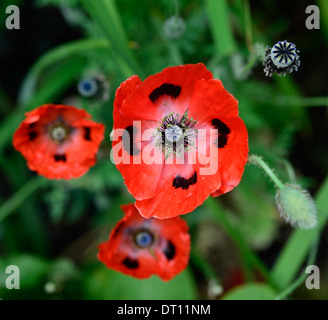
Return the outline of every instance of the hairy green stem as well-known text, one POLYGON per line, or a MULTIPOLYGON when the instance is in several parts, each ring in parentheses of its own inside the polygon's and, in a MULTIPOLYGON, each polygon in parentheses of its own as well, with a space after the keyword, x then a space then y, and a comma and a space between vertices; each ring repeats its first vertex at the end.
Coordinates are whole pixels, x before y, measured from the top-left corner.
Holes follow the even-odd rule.
POLYGON ((316 228, 309 230, 296 230, 292 233, 275 263, 271 273, 271 277, 276 287, 281 290, 287 287, 293 280, 298 272, 304 261, 306 256, 310 250, 314 240, 327 224, 328 220, 327 197, 328 199, 328 176, 316 196, 315 201, 318 212, 318 224, 316 228))
POLYGON ((257 166, 263 169, 265 172, 271 179, 280 190, 284 189, 284 185, 281 181, 274 173, 272 170, 263 159, 259 156, 252 154, 254 155, 249 156, 248 161, 249 163, 257 166))

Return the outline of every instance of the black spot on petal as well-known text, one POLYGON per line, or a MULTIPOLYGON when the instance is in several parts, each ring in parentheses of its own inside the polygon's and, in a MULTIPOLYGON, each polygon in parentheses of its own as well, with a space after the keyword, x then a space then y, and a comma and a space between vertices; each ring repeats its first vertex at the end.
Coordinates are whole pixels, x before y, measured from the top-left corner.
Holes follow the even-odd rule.
POLYGON ((35 131, 31 131, 28 133, 29 137, 29 141, 32 141, 36 139, 37 137, 37 133, 35 131))
POLYGON ((165 248, 164 253, 168 260, 170 260, 174 259, 174 258, 176 254, 176 249, 174 245, 171 241, 168 241, 167 247, 165 248))
POLYGON ((35 121, 34 123, 30 123, 28 127, 29 129, 33 129, 35 127, 36 123, 35 121))
POLYGON ((216 142, 218 148, 223 148, 227 145, 228 141, 229 135, 231 132, 230 128, 223 122, 221 120, 217 119, 213 119, 212 122, 212 126, 216 129, 218 130, 218 138, 216 142))
POLYGON ((139 265, 138 260, 131 259, 128 257, 126 258, 122 261, 122 263, 123 265, 130 269, 135 269, 139 267, 139 265))
POLYGON ((149 96, 149 99, 154 103, 161 97, 166 95, 171 97, 175 99, 176 98, 180 95, 181 91, 181 87, 176 85, 165 83, 159 87, 153 90, 149 96))
POLYGON ((228 136, 226 135, 219 135, 217 140, 217 144, 218 148, 223 148, 227 145, 228 141, 228 136))
POLYGON ((141 152, 140 151, 137 147, 134 141, 134 127, 132 126, 128 126, 125 130, 122 136, 123 146, 123 148, 132 156, 137 155, 141 152))
POLYGON ((56 162, 57 162, 61 161, 66 162, 67 158, 66 160, 66 155, 64 154, 60 155, 56 154, 55 156, 54 154, 54 158, 56 162))
POLYGON ((93 140, 91 138, 91 128, 87 127, 84 127, 84 139, 88 141, 89 141, 93 140))
POLYGON ((191 177, 187 179, 182 177, 179 175, 176 176, 173 182, 173 187, 177 188, 181 188, 184 190, 190 189, 189 188, 189 186, 197 183, 197 172, 195 171, 191 177))

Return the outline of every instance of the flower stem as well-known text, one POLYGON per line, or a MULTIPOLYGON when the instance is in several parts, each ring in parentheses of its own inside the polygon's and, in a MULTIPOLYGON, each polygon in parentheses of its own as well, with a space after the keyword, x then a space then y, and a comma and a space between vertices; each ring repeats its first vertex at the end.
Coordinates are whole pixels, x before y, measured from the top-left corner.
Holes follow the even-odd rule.
POLYGON ((252 274, 251 270, 247 269, 251 266, 256 267, 267 280, 271 282, 270 276, 266 266, 258 256, 249 249, 242 236, 237 229, 233 227, 225 213, 217 201, 213 197, 209 197, 204 203, 210 210, 213 215, 220 225, 231 238, 235 244, 239 251, 243 257, 242 261, 243 260, 245 264, 244 267, 246 275, 252 274))
MULTIPOLYGON (((304 269, 303 271, 298 278, 285 289, 279 294, 276 296, 275 300, 282 300, 286 298, 304 282, 307 276, 304 269)), ((313 243, 312 249, 310 252, 308 260, 306 266, 313 265, 315 261, 317 254, 319 243, 319 237, 318 234, 313 243)))
POLYGON ((289 179, 291 183, 296 184, 296 177, 295 172, 292 166, 289 162, 290 161, 288 161, 284 159, 281 160, 281 161, 284 166, 285 166, 289 179))
POLYGON ((248 159, 248 163, 255 165, 263 169, 265 172, 271 179, 278 188, 282 190, 283 188, 284 190, 284 185, 278 177, 276 176, 272 170, 262 158, 262 157, 253 154, 251 155, 250 155, 248 159))
POLYGON ((327 223, 328 219, 327 201, 328 195, 328 176, 315 196, 315 200, 318 212, 318 225, 315 229, 307 230, 295 230, 290 236, 287 242, 284 246, 277 259, 271 272, 271 277, 275 286, 281 290, 289 285, 294 279, 302 265, 308 253, 311 249, 311 246, 318 232, 322 232, 327 223))
POLYGON ((174 0, 175 10, 175 15, 177 18, 180 14, 180 11, 179 0, 174 0))
POLYGON ((245 22, 246 38, 246 42, 249 52, 252 53, 254 52, 253 41, 252 32, 251 13, 250 9, 249 0, 244 0, 244 14, 245 22))
POLYGON ((214 280, 218 285, 222 282, 220 280, 211 266, 195 249, 192 249, 191 252, 191 260, 195 265, 197 268, 204 276, 208 281, 212 281, 214 280))
POLYGON ((258 62, 258 58, 256 54, 252 53, 250 56, 248 61, 244 68, 241 70, 240 75, 241 78, 245 76, 257 63, 258 62))

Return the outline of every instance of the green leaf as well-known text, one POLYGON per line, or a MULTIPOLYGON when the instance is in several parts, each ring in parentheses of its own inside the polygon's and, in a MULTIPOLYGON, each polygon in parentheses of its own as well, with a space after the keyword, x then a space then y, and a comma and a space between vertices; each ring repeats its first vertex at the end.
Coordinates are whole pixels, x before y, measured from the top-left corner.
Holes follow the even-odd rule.
POLYGON ((122 24, 121 19, 116 7, 114 0, 100 0, 94 1, 84 0, 80 0, 82 4, 91 17, 94 22, 99 26, 101 30, 113 47, 115 56, 120 69, 125 69, 124 74, 128 77, 135 74, 142 76, 143 71, 132 52, 128 46, 128 39, 122 24))
MULTIPOLYGON (((10 258, 6 259, 0 261, 0 271, 2 275, 6 269, 8 265, 14 265, 18 267, 20 272, 20 289, 25 290, 32 289, 40 284, 45 278, 50 264, 45 260, 38 257, 26 254, 16 256, 11 256, 10 258)), ((0 288, 5 288, 5 281, 0 281, 0 288)))
POLYGON ((0 222, 4 219, 11 213, 15 210, 28 198, 37 190, 43 186, 47 185, 49 182, 49 180, 47 180, 42 177, 37 176, 33 179, 30 180, 20 189, 0 207, 0 222))
POLYGON ((195 286, 192 279, 191 275, 188 270, 185 271, 174 278, 170 281, 164 282, 156 276, 152 276, 151 278, 141 280, 107 269, 104 267, 99 267, 92 272, 91 274, 86 276, 85 285, 86 299, 125 300, 181 300, 190 300, 196 298, 195 286))
MULTIPOLYGON (((86 39, 80 40, 62 45, 55 48, 46 53, 33 65, 28 74, 25 78, 20 90, 19 95, 19 104, 24 105, 29 101, 36 88, 37 82, 46 71, 58 63, 66 61, 73 59, 74 62, 79 54, 81 56, 87 52, 94 50, 98 50, 105 49, 109 50, 110 46, 106 39, 86 39)), ((50 79, 52 84, 56 83, 55 79, 50 79)), ((74 71, 70 70, 72 75, 74 75, 74 71)), ((68 69, 63 67, 61 71, 68 69)), ((72 62, 73 61, 69 61, 71 65, 72 62)))
POLYGON ((269 286, 265 284, 261 284, 254 283, 250 284, 243 285, 231 290, 224 296, 222 300, 274 300, 274 299, 276 295, 275 291, 269 286))
POLYGON ((207 10, 209 17, 211 29, 216 49, 217 54, 220 56, 226 56, 232 54, 236 49, 236 45, 231 25, 229 21, 229 10, 227 2, 224 0, 206 0, 207 10))

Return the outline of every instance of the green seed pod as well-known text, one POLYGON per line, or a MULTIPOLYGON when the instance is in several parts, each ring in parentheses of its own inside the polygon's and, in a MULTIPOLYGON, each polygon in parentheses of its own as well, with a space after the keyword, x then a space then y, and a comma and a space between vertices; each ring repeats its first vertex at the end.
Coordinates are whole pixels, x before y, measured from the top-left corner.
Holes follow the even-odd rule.
POLYGON ((281 216, 285 221, 289 223, 294 227, 304 229, 310 229, 314 228, 317 224, 317 210, 313 199, 307 190, 302 189, 300 186, 296 185, 289 184, 285 184, 284 188, 277 191, 275 199, 279 211, 281 216))

